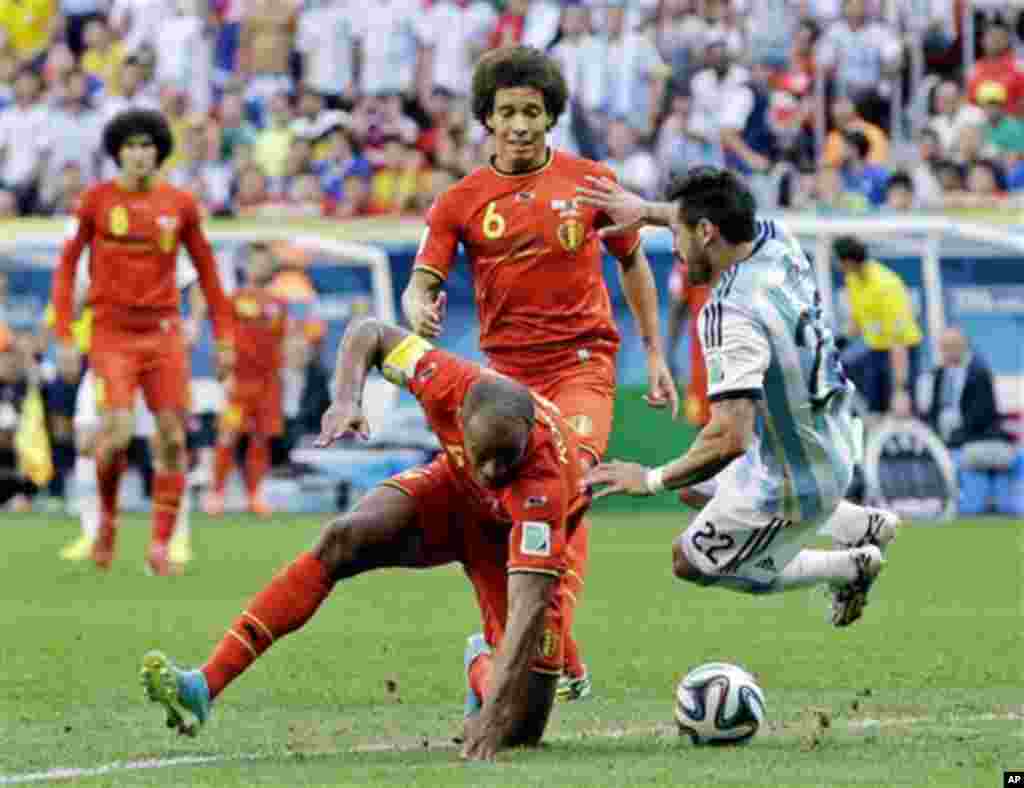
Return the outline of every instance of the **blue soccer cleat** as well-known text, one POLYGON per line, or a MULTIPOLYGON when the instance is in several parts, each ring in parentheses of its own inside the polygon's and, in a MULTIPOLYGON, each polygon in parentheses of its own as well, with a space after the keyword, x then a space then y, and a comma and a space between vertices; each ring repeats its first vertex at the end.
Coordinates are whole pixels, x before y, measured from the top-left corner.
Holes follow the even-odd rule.
POLYGON ((148 699, 164 706, 167 714, 167 728, 176 728, 180 734, 194 737, 209 717, 211 706, 209 691, 205 677, 200 670, 185 671, 180 669, 165 655, 158 651, 150 651, 144 656, 140 673, 140 679, 148 699))
POLYGON ((464 671, 466 675, 467 689, 464 710, 464 718, 469 718, 477 715, 483 707, 483 700, 472 687, 469 680, 469 671, 472 664, 479 656, 492 654, 492 650, 480 632, 468 637, 464 655, 464 671))

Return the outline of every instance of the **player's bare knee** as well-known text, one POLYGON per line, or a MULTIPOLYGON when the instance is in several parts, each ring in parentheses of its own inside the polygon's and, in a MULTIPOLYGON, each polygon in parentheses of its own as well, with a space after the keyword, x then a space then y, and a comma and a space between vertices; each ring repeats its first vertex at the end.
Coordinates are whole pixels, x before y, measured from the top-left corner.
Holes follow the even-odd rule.
POLYGON ((351 569, 358 565, 363 541, 360 534, 359 518, 352 514, 348 514, 334 520, 323 531, 313 552, 325 567, 330 577, 335 579, 352 574, 351 569))
POLYGON ((699 583, 705 579, 704 574, 696 567, 691 564, 687 558, 683 546, 681 537, 673 542, 672 549, 672 556, 673 572, 676 577, 684 581, 699 583))

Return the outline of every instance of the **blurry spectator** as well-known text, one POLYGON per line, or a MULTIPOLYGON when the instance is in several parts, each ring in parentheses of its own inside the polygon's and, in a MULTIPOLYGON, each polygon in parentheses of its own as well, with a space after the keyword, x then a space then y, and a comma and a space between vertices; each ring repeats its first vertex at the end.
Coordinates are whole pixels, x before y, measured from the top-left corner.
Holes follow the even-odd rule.
POLYGON ((359 42, 360 61, 359 78, 359 94, 366 96, 376 96, 392 94, 411 95, 413 91, 417 57, 415 26, 422 13, 421 4, 416 0, 376 0, 371 13, 356 13, 356 32, 359 42))
POLYGON ((18 73, 15 83, 15 103, 0 113, 0 187, 13 192, 18 198, 19 213, 29 213, 34 208, 37 197, 37 189, 41 175, 47 170, 50 146, 49 142, 52 129, 49 110, 39 99, 40 82, 38 76, 30 69, 22 69, 18 73))
POLYGON ((434 163, 436 168, 449 176, 452 180, 457 180, 467 175, 480 164, 477 158, 476 152, 469 139, 466 115, 462 112, 456 112, 451 115, 444 127, 440 129, 435 152, 434 163))
POLYGON ((604 163, 610 167, 625 188, 638 193, 649 199, 654 199, 659 186, 659 175, 654 158, 649 152, 638 147, 635 130, 622 119, 615 119, 609 124, 607 136, 608 155, 604 163))
POLYGON ((815 210, 825 214, 837 212, 842 213, 866 213, 872 205, 863 193, 849 188, 840 169, 832 167, 823 167, 814 177, 814 186, 812 204, 815 210))
POLYGON ((304 172, 293 178, 286 193, 281 213, 286 216, 301 217, 319 217, 324 215, 326 209, 325 200, 318 177, 310 172, 304 172))
POLYGON ((318 434, 322 415, 330 403, 329 376, 320 359, 319 344, 308 340, 300 331, 289 335, 286 341, 286 362, 283 374, 283 409, 285 416, 285 430, 280 451, 274 453, 273 465, 285 464, 290 452, 305 435, 318 434))
POLYGON ((188 95, 170 86, 162 86, 159 97, 159 109, 167 120, 172 132, 173 148, 170 155, 164 162, 163 171, 168 172, 174 169, 181 161, 183 153, 183 141, 189 120, 189 116, 187 112, 188 102, 188 95))
POLYGON ((59 10, 64 23, 64 35, 68 45, 76 57, 81 56, 84 50, 89 46, 87 31, 88 26, 94 22, 101 20, 108 4, 105 0, 60 0, 59 10))
POLYGON ((425 209, 424 198, 430 191, 429 174, 426 170, 422 153, 398 136, 386 138, 380 160, 375 169, 370 183, 369 212, 375 214, 398 214, 425 209))
POLYGON ((220 108, 219 143, 219 156, 222 161, 229 162, 235 158, 235 151, 238 146, 252 146, 255 142, 257 130, 245 117, 244 98, 239 90, 230 90, 224 93, 220 108))
POLYGON ((601 98, 599 107, 608 118, 622 118, 632 125, 642 137, 650 137, 657 129, 656 124, 663 102, 667 79, 672 71, 662 60, 653 42, 641 33, 627 29, 625 0, 607 0, 603 33, 598 39, 600 43, 597 53, 598 61, 593 66, 589 79, 601 79, 601 98))
POLYGON ((497 19, 489 36, 488 43, 489 48, 496 48, 521 45, 523 36, 526 24, 527 13, 530 5, 530 0, 508 0, 501 15, 497 19))
POLYGON ((956 328, 946 328, 939 340, 939 362, 933 370, 920 376, 917 382, 918 413, 954 451, 953 456, 958 466, 960 514, 979 514, 988 510, 992 500, 996 510, 1009 515, 1024 515, 1024 503, 1019 482, 1013 483, 1022 462, 1009 434, 1003 430, 997 404, 992 373, 987 364, 971 350, 963 334, 956 328))
POLYGON ((781 76, 782 84, 790 91, 797 95, 808 95, 811 91, 817 77, 817 67, 815 57, 816 48, 820 35, 820 29, 814 19, 804 17, 797 27, 789 56, 789 65, 787 71, 781 76))
POLYGON ((41 208, 41 213, 50 216, 73 216, 78 206, 78 200, 87 188, 87 184, 83 176, 81 167, 77 161, 69 161, 61 169, 53 185, 53 191, 41 208))
POLYGON ((899 171, 892 174, 886 183, 885 198, 885 207, 891 210, 901 212, 908 212, 915 207, 914 185, 912 177, 906 172, 899 171))
POLYGON ((207 120, 204 115, 194 114, 189 116, 183 136, 181 155, 177 166, 168 172, 168 179, 173 185, 195 192, 208 215, 223 216, 230 212, 232 174, 229 166, 215 157, 207 120))
POLYGON ((934 163, 934 171, 940 185, 943 194, 958 191, 965 189, 965 173, 963 168, 956 161, 949 159, 943 159, 934 163))
POLYGON ((421 49, 418 58, 418 96, 423 104, 437 86, 457 97, 463 98, 469 95, 469 83, 473 66, 479 55, 487 47, 487 34, 494 25, 496 15, 492 7, 482 0, 459 2, 455 0, 436 0, 430 8, 421 13, 417 33, 421 49))
POLYGON ((874 414, 890 413, 901 418, 912 415, 912 400, 910 387, 916 379, 919 349, 923 335, 914 314, 910 295, 902 279, 890 269, 873 259, 869 259, 866 247, 856 237, 844 236, 833 241, 833 252, 843 273, 850 310, 850 319, 844 333, 850 340, 842 355, 845 369, 874 414))
POLYGON ((692 99, 687 93, 678 93, 672 97, 669 113, 661 125, 655 150, 658 165, 663 174, 662 187, 666 186, 673 176, 684 173, 690 168, 698 166, 723 166, 724 158, 719 139, 706 140, 691 133, 692 99))
POLYGON ((356 89, 355 54, 357 21, 354 17, 358 11, 354 6, 325 0, 315 0, 299 15, 295 45, 296 49, 302 56, 303 83, 305 88, 320 95, 329 109, 350 108, 354 102, 356 89))
POLYGON ((177 13, 176 0, 113 0, 109 19, 112 28, 123 42, 128 53, 136 53, 144 47, 154 48, 164 27, 177 13))
POLYGON ((19 216, 17 195, 12 191, 0 188, 0 219, 9 219, 19 216))
POLYGON ((525 17, 520 39, 518 43, 543 50, 547 50, 556 38, 558 32, 560 15, 560 3, 550 0, 513 0, 509 5, 516 3, 523 8, 525 17))
POLYGON ((169 4, 176 6, 176 13, 164 23, 154 44, 156 55, 156 81, 163 88, 170 86, 187 95, 189 112, 209 112, 212 101, 213 64, 213 42, 208 30, 205 17, 200 12, 201 3, 205 6, 205 0, 170 0, 169 4))
POLYGON ((419 129, 415 122, 403 113, 402 98, 398 93, 364 97, 357 106, 351 117, 351 130, 363 143, 367 157, 373 159, 378 149, 383 147, 385 140, 396 137, 409 144, 415 144, 419 134, 419 129))
POLYGON ((844 150, 840 172, 847 192, 863 195, 869 204, 876 207, 882 205, 885 200, 885 190, 889 172, 883 167, 868 163, 867 158, 870 145, 865 134, 856 130, 848 130, 843 134, 844 150))
POLYGON ((22 406, 28 389, 28 385, 23 363, 16 345, 12 344, 0 352, 0 506, 8 506, 17 510, 24 510, 30 507, 30 499, 36 490, 35 486, 23 477, 18 468, 18 460, 15 448, 15 438, 22 406))
POLYGON ((704 14, 704 19, 707 29, 707 35, 709 39, 720 39, 724 41, 731 58, 742 59, 748 51, 748 34, 741 26, 734 0, 703 0, 704 14))
POLYGON ((268 123, 268 109, 273 97, 281 94, 294 95, 294 84, 290 66, 291 38, 290 26, 297 0, 254 0, 246 4, 242 26, 239 59, 239 72, 246 89, 245 94, 247 110, 253 123, 262 130, 268 123))
POLYGON ((84 29, 84 40, 85 50, 81 57, 80 65, 83 71, 100 81, 107 95, 115 95, 119 93, 118 77, 126 54, 123 44, 114 37, 104 18, 93 18, 88 21, 84 29))
POLYGON ((1015 114, 1024 111, 1024 70, 1010 46, 1011 38, 1010 28, 1000 23, 990 21, 985 30, 982 42, 983 56, 978 59, 970 75, 967 92, 969 100, 980 104, 978 92, 984 83, 995 82, 1000 84, 1006 89, 1006 103, 1009 110, 1015 114))
POLYGON ((338 126, 327 134, 328 152, 326 158, 316 164, 313 170, 318 174, 327 202, 326 213, 337 218, 349 218, 365 212, 372 170, 369 161, 363 156, 359 145, 351 131, 343 126, 338 126))
POLYGON ((770 119, 772 64, 763 55, 754 58, 749 81, 742 85, 735 86, 727 92, 719 120, 722 145, 727 165, 746 176, 761 206, 767 211, 777 207, 778 191, 776 186, 774 196, 770 195, 771 188, 766 188, 765 179, 779 159, 779 144, 770 119))
POLYGON ((694 71, 700 67, 704 43, 707 37, 707 24, 697 12, 697 0, 661 0, 657 13, 655 39, 659 52, 672 71, 673 79, 688 82, 694 71))
POLYGON ((853 100, 842 96, 832 103, 832 117, 834 128, 826 138, 825 148, 821 158, 822 163, 827 166, 838 166, 841 161, 844 143, 844 132, 854 130, 861 132, 869 141, 869 149, 867 160, 870 164, 884 165, 889 159, 889 141, 885 132, 878 126, 865 120, 859 113, 853 100))
POLYGON ((1007 92, 1005 86, 996 82, 986 82, 979 87, 976 94, 978 103, 984 113, 987 123, 985 134, 986 147, 996 155, 1024 154, 1024 118, 1015 117, 1007 113, 1007 92))
MULTIPOLYGON (((12 53, 4 51, 0 51, 0 111, 4 110, 14 102, 15 95, 14 84, 18 69, 17 64, 17 60, 12 53)), ((4 31, 0 29, 0 37, 4 31)))
POLYGON ((77 391, 82 371, 80 362, 68 354, 58 354, 56 374, 53 379, 43 384, 41 390, 47 413, 48 430, 50 437, 54 469, 54 476, 49 487, 49 494, 55 497, 64 497, 67 477, 74 465, 76 456, 73 421, 77 391))
POLYGON ((0 0, 0 29, 6 30, 10 45, 22 65, 39 65, 46 48, 55 34, 59 19, 56 0, 0 0))
POLYGON ((946 156, 953 154, 961 129, 965 126, 970 125, 979 126, 985 123, 985 113, 978 107, 966 101, 958 84, 948 80, 939 84, 934 93, 935 114, 929 120, 928 127, 938 135, 941 155, 946 156))
POLYGON ((588 78, 593 63, 598 56, 597 49, 600 45, 596 38, 590 33, 590 12, 586 5, 578 2, 563 6, 560 27, 560 38, 549 54, 560 65, 567 84, 570 106, 562 115, 552 137, 552 145, 577 153, 581 151, 577 131, 573 125, 574 115, 578 122, 585 120, 585 114, 594 111, 600 102, 600 85, 588 78))
POLYGON ((884 127, 888 122, 887 104, 891 94, 891 80, 898 78, 902 59, 902 44, 888 25, 868 20, 864 0, 844 0, 843 18, 828 26, 818 46, 816 57, 818 64, 833 71, 838 95, 850 98, 860 106, 867 119, 884 127))
POLYGON ((266 176, 273 178, 283 176, 289 149, 294 139, 294 132, 291 126, 292 112, 289 96, 284 93, 278 93, 271 97, 269 104, 269 118, 266 128, 257 133, 253 146, 253 154, 257 165, 266 176))
POLYGON ((104 119, 87 98, 86 73, 77 69, 69 73, 64 81, 64 95, 58 105, 49 112, 51 124, 49 134, 50 152, 49 165, 42 188, 44 201, 49 201, 56 192, 56 183, 65 165, 70 162, 78 163, 87 184, 99 176, 102 153, 101 142, 104 119))
POLYGON ((734 90, 747 83, 750 76, 746 68, 733 63, 723 38, 714 38, 707 42, 706 57, 707 67, 694 75, 690 83, 691 107, 687 132, 690 137, 706 145, 718 146, 720 142, 720 122, 727 98, 734 90))
POLYGON ((142 57, 135 55, 128 55, 121 64, 115 82, 118 92, 112 93, 108 90, 101 107, 105 123, 126 109, 158 109, 160 104, 156 88, 147 75, 147 69, 142 57))
POLYGON ((236 215, 240 217, 248 217, 260 215, 263 211, 269 199, 265 177, 258 167, 250 166, 238 172, 237 183, 237 191, 234 202, 236 215))

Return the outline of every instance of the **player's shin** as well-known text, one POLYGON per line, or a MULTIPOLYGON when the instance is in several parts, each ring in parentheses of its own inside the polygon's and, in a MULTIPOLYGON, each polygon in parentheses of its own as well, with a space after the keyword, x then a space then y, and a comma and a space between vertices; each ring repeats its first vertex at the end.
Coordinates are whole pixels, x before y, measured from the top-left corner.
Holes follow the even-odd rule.
POLYGON ((215 494, 223 496, 226 489, 227 479, 232 469, 234 461, 234 443, 223 442, 219 441, 215 448, 214 467, 213 472, 212 489, 215 494))
POLYGON ((202 669, 212 699, 244 671, 278 639, 303 626, 313 615, 332 590, 333 583, 324 564, 311 553, 303 553, 291 564, 276 575, 270 583, 254 597, 245 611, 235 620, 202 669))
POLYGON ((153 506, 152 539, 155 544, 166 546, 170 541, 173 534, 186 484, 185 473, 178 471, 159 471, 154 475, 153 486, 153 506))
POLYGON ((824 583, 841 584, 851 582, 857 578, 856 568, 850 557, 848 550, 817 550, 803 549, 782 569, 778 576, 779 590, 787 590, 824 583))
MULTIPOLYGON (((268 438, 253 434, 250 438, 246 460, 246 479, 248 496, 251 509, 255 510, 265 505, 261 496, 262 483, 268 471, 270 464, 270 450, 268 438)), ((255 513, 263 513, 259 511, 255 513)))
POLYGON ((75 488, 82 531, 83 536, 91 541, 96 538, 99 528, 99 509, 97 473, 97 467, 94 457, 81 455, 76 458, 75 465, 75 488))

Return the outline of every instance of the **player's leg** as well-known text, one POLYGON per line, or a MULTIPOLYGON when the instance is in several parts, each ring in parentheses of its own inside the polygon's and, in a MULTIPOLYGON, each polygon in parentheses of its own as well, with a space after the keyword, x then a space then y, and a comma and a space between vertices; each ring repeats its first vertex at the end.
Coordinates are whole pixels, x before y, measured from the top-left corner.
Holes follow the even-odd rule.
POLYGON ((243 424, 243 406, 236 401, 228 401, 218 420, 217 440, 214 452, 214 465, 211 486, 204 502, 204 509, 209 516, 221 516, 224 511, 224 500, 227 482, 234 464, 234 457, 237 444, 240 438, 240 431, 243 424))
POLYGON ((354 510, 329 524, 312 550, 303 553, 280 572, 251 601, 214 649, 208 661, 199 670, 181 671, 160 652, 151 652, 144 657, 141 678, 149 698, 166 706, 169 725, 184 733, 195 733, 195 725, 187 719, 190 714, 199 725, 207 719, 212 701, 276 641, 305 625, 330 593, 336 582, 376 568, 423 565, 424 540, 417 500, 399 489, 384 485, 371 491, 354 510))
POLYGON ((283 426, 282 396, 280 378, 276 373, 272 378, 266 381, 262 387, 263 395, 253 406, 254 410, 253 428, 250 434, 246 460, 246 479, 249 511, 260 516, 269 516, 272 512, 261 493, 262 483, 270 467, 270 442, 273 437, 281 434, 283 426))
POLYGON ((180 334, 166 333, 145 340, 148 344, 140 381, 146 405, 155 416, 156 432, 154 436, 152 514, 152 536, 147 556, 147 567, 157 575, 175 574, 181 570, 169 559, 169 545, 173 535, 186 485, 187 460, 186 443, 186 417, 190 406, 189 383, 190 372, 186 346, 180 334))
POLYGON ((90 368, 81 379, 77 393, 73 421, 75 437, 76 457, 74 469, 75 480, 74 485, 81 530, 80 537, 62 549, 59 556, 64 560, 79 561, 91 558, 93 546, 98 534, 100 518, 94 450, 100 427, 95 397, 95 376, 90 368))
POLYGON ((699 427, 707 424, 710 419, 710 406, 707 393, 707 370, 698 334, 699 314, 707 299, 707 292, 705 287, 689 288, 693 291, 688 302, 690 313, 688 332, 690 355, 690 374, 687 387, 685 414, 690 423, 699 427))

